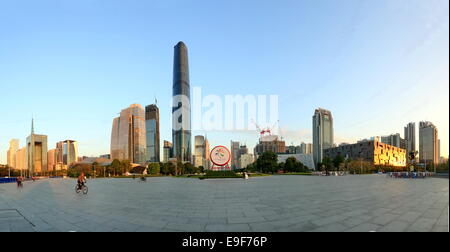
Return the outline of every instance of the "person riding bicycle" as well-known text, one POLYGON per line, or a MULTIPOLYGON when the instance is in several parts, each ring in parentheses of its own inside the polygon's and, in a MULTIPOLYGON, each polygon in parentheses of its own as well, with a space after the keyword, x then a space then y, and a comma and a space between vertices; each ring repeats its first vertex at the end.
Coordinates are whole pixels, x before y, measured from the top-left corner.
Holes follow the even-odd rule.
POLYGON ((78 178, 77 182, 79 190, 80 189, 83 187, 86 182, 86 178, 84 172, 82 172, 78 178))

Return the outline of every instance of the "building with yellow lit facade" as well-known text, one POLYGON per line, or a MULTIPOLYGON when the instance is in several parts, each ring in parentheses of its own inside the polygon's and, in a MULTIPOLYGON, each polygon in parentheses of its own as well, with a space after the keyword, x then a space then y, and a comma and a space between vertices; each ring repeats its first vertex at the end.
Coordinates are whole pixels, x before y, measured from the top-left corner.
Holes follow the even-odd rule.
POLYGON ((333 159, 337 156, 340 155, 345 158, 348 158, 352 160, 362 160, 370 162, 376 165, 398 167, 405 167, 407 154, 405 149, 400 148, 380 142, 376 140, 372 140, 366 141, 359 142, 355 144, 349 144, 327 149, 324 150, 324 156, 333 159))

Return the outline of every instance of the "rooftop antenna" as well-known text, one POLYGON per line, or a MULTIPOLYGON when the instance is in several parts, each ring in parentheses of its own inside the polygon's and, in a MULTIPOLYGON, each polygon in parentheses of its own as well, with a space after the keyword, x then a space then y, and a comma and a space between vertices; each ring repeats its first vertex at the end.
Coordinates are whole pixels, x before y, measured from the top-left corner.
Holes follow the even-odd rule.
POLYGON ((34 134, 34 117, 32 114, 32 121, 31 130, 31 134, 34 134))

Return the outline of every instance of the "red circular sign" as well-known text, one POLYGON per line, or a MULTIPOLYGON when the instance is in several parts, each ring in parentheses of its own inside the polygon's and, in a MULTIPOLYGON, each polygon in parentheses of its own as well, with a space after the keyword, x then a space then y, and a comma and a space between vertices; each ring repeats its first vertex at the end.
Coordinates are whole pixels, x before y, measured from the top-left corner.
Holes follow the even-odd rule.
POLYGON ((210 158, 213 164, 219 166, 224 166, 228 164, 230 162, 231 158, 231 154, 229 150, 224 146, 215 146, 217 147, 213 148, 210 154, 210 158))

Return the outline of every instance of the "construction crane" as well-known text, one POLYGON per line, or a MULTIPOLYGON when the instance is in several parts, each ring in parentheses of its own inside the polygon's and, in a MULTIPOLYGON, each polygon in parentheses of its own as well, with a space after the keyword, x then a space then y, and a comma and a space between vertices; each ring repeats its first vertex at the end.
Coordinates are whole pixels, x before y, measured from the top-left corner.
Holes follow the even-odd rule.
POLYGON ((262 129, 252 118, 252 121, 255 125, 261 137, 266 135, 267 133, 269 136, 272 135, 272 132, 276 125, 277 123, 278 125, 279 120, 277 120, 272 127, 268 127, 264 129, 262 129))

